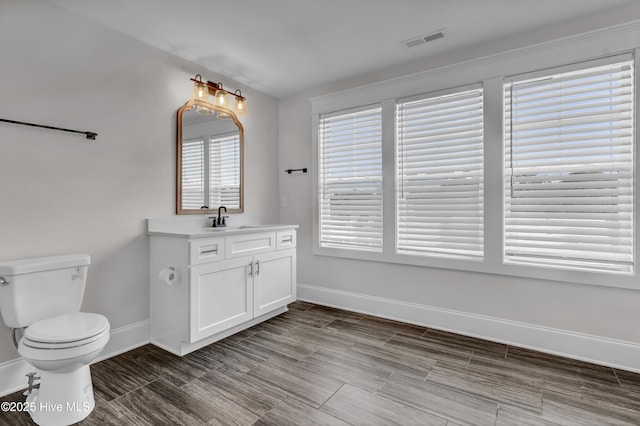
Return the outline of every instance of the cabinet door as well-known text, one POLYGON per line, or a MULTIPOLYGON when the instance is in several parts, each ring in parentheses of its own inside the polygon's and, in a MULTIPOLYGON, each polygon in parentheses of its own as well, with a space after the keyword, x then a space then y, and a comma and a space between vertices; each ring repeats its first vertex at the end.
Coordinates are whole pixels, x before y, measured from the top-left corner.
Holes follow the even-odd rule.
POLYGON ((191 267, 190 272, 190 339, 191 343, 212 335, 249 320, 253 319, 253 287, 251 273, 251 258, 249 258, 210 263, 191 267))
POLYGON ((254 315, 257 316, 267 313, 277 308, 282 307, 296 300, 296 249, 290 249, 263 254, 254 256, 254 315))

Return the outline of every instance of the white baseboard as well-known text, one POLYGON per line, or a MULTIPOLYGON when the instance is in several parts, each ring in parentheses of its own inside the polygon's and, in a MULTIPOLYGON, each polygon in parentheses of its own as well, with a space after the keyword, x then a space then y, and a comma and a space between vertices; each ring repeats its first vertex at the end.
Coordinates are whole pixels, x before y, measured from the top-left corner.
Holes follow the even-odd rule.
POLYGON ((98 362, 123 353, 146 344, 150 342, 150 320, 143 320, 143 321, 117 328, 111 331, 110 339, 105 348, 97 358, 93 362, 98 362))
MULTIPOLYGON (((149 329, 149 320, 139 322, 112 330, 109 342, 99 356, 94 362, 98 362, 125 352, 148 343, 150 334, 149 329)), ((18 358, 7 362, 0 363, 0 397, 13 393, 26 388, 27 382, 25 375, 35 370, 27 361, 22 358, 18 358)))
POLYGON ((315 286, 298 284, 296 297, 300 300, 437 329, 557 355, 634 372, 640 372, 640 344, 541 326, 423 305, 376 297, 315 286))
POLYGON ((24 376, 35 369, 22 358, 18 358, 13 360, 0 364, 0 396, 4 396, 23 389, 27 388, 27 378, 24 376))

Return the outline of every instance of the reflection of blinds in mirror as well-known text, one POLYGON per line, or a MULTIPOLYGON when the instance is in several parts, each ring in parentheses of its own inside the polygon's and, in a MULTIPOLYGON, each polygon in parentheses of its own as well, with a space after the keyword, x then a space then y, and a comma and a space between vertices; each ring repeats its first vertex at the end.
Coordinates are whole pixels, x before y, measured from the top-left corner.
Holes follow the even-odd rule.
POLYGON ((204 141, 200 139, 183 141, 182 148, 182 209, 198 209, 205 204, 205 179, 204 160, 205 156, 204 151, 204 141))
POLYGON ((230 209, 236 209, 240 207, 240 145, 239 134, 234 134, 212 137, 209 141, 209 205, 210 207, 225 206, 230 209))

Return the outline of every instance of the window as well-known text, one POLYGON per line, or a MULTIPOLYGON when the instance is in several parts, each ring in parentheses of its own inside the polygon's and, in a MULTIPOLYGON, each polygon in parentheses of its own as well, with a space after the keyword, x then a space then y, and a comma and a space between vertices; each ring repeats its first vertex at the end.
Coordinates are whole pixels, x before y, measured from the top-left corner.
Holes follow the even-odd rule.
POLYGON ((182 144, 182 209, 199 209, 203 206, 218 206, 223 205, 230 209, 236 209, 240 207, 240 148, 239 133, 225 135, 207 136, 189 140, 184 140, 182 144))
POLYGON ((319 123, 319 142, 318 146, 319 164, 319 238, 321 247, 329 247, 375 251, 382 251, 382 162, 381 107, 353 111, 321 116, 319 123))
POLYGON ((203 139, 197 139, 193 140, 183 141, 182 150, 182 209, 199 209, 206 204, 205 199, 205 179, 204 160, 205 156, 204 151, 205 144, 203 139))
POLYGON ((237 132, 228 135, 216 136, 210 139, 209 157, 210 177, 210 195, 209 206, 224 206, 230 209, 240 209, 240 146, 239 135, 237 132))
POLYGON ((633 274, 633 268, 634 195, 633 128, 634 114, 633 61, 627 60, 568 72, 552 73, 528 79, 514 79, 504 85, 505 105, 505 206, 504 261, 510 263, 591 271, 633 274))
POLYGON ((455 257, 483 259, 483 99, 481 87, 472 90, 399 102, 396 107, 397 211, 397 252, 418 255, 455 257))
POLYGON ((314 165, 313 254, 336 257, 640 290, 637 270, 640 254, 635 248, 639 213, 636 204, 640 193, 635 187, 637 159, 635 126, 640 113, 636 109, 636 59, 640 53, 632 32, 623 31, 627 38, 587 38, 552 46, 553 54, 538 47, 500 55, 311 98, 313 159, 314 165), (606 57, 590 59, 595 49, 620 52, 606 57), (554 62, 560 55, 573 63, 560 65, 554 62))

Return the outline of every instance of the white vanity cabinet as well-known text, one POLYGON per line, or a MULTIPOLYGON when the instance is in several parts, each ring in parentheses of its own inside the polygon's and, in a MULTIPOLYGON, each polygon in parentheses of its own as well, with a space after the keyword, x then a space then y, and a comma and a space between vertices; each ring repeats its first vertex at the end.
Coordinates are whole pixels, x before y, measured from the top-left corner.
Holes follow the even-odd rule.
POLYGON ((206 233, 184 233, 177 235, 165 232, 150 232, 150 254, 151 343, 181 356, 286 311, 286 305, 296 300, 296 230, 292 225, 264 228, 259 227, 206 233), (174 268, 176 276, 174 283, 163 282, 159 276, 160 270, 174 268))
POLYGON ((254 317, 265 314, 275 309, 288 304, 295 300, 295 289, 296 261, 295 250, 286 250, 267 253, 254 257, 253 276, 254 283, 253 306, 254 317))
POLYGON ((245 259, 238 259, 227 261, 207 263, 191 267, 189 271, 189 303, 190 307, 189 330, 189 343, 194 343, 204 338, 217 334, 237 325, 253 319, 253 284, 252 279, 248 274, 249 268, 245 259))

